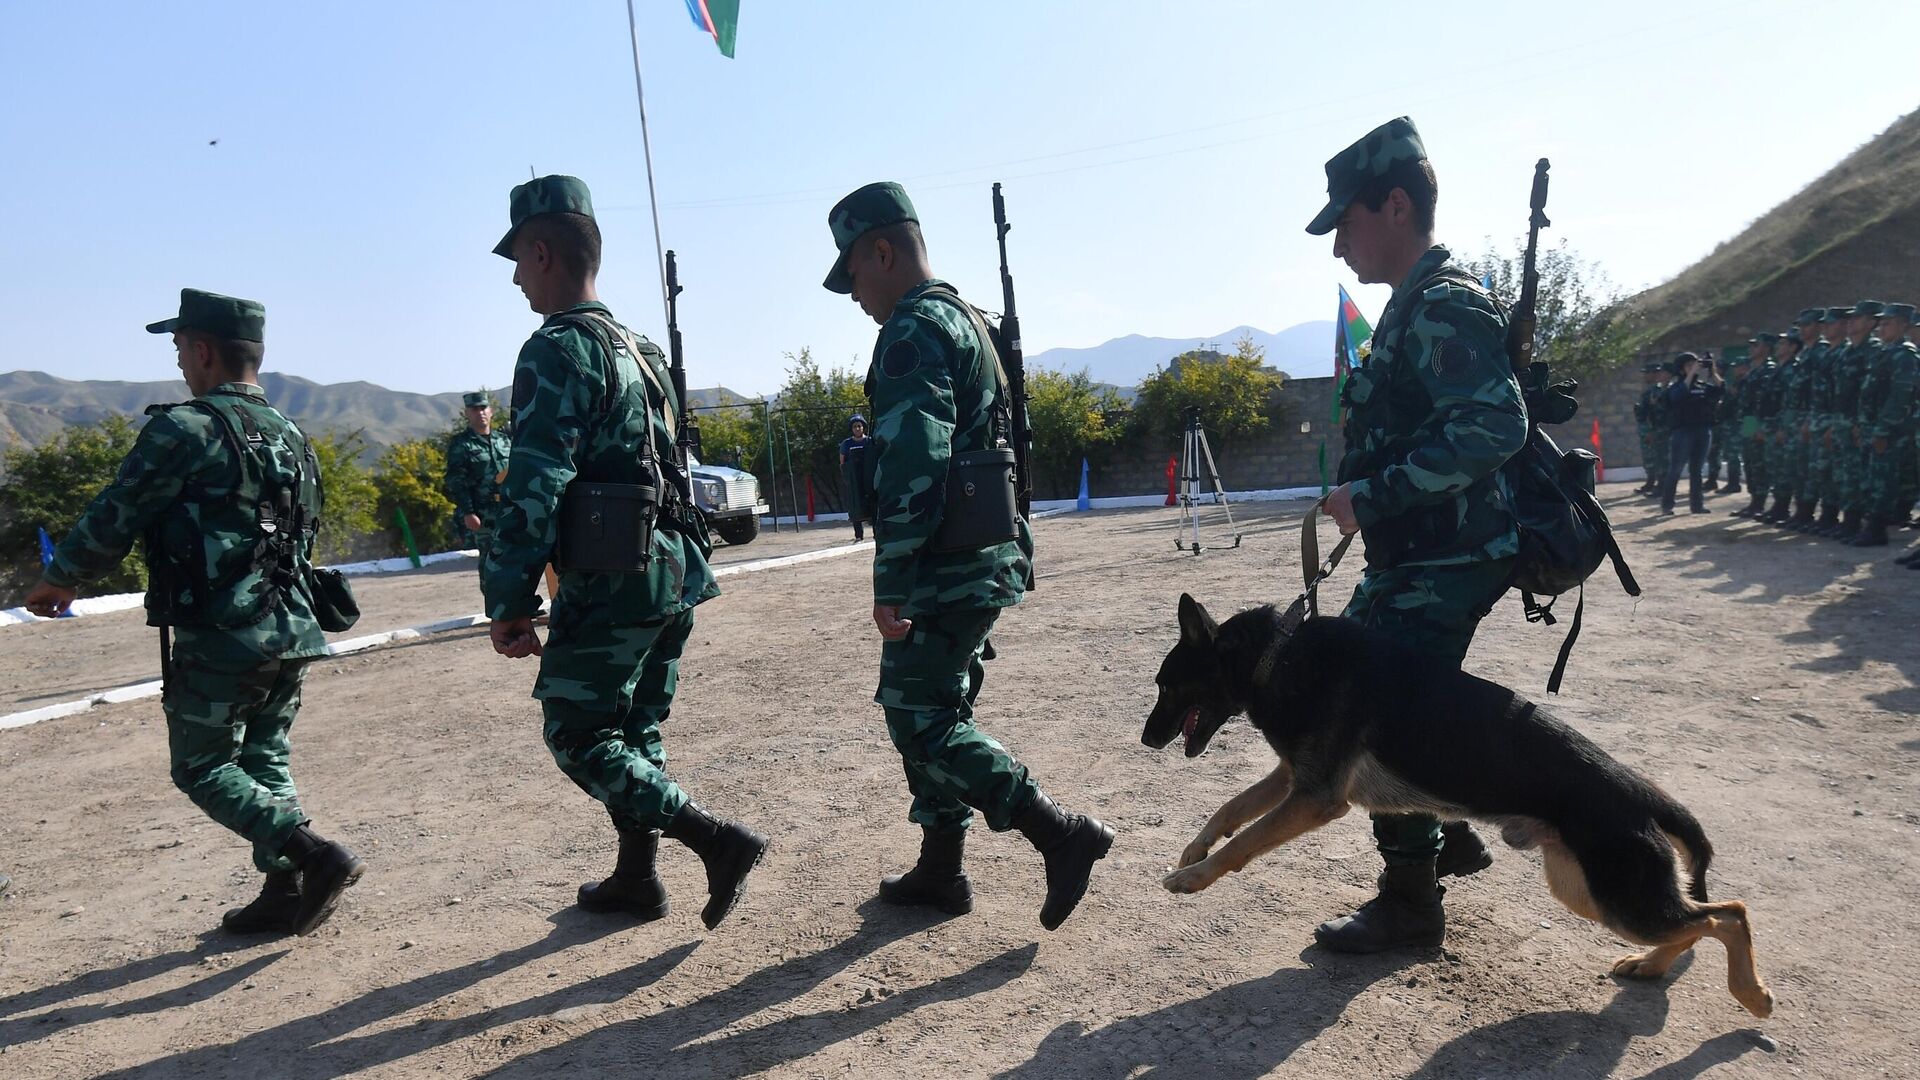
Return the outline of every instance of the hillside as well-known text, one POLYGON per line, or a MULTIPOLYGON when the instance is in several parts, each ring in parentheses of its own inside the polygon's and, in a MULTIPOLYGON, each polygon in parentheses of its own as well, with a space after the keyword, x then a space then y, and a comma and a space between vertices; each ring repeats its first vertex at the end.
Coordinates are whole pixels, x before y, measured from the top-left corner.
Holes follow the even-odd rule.
POLYGON ((1026 357, 1033 366, 1071 373, 1086 367, 1094 380, 1130 389, 1178 354, 1209 344, 1229 348, 1244 335, 1266 350, 1266 363, 1294 377, 1310 377, 1329 373, 1334 329, 1332 321, 1313 321, 1270 333, 1244 324, 1207 337, 1171 338, 1129 335, 1087 348, 1053 348, 1026 357))
MULTIPOLYGON (((430 395, 390 390, 368 382, 328 384, 268 371, 260 379, 274 405, 313 432, 363 432, 372 454, 388 445, 446 430, 461 415, 463 390, 430 395)), ((16 371, 0 374, 0 447, 37 445, 69 424, 90 423, 114 413, 138 417, 149 404, 185 400, 189 391, 180 380, 148 382, 66 380, 40 372, 16 371)), ((688 391, 696 405, 747 399, 723 387, 688 391)), ((491 390, 497 401, 506 402, 511 392, 505 387, 491 390)))
POLYGON ((1920 300, 1920 280, 1913 269, 1920 264, 1920 110, 1903 117, 1810 184, 1668 282, 1628 299, 1626 310, 1637 323, 1635 343, 1663 351, 1743 339, 1758 329, 1783 329, 1796 312, 1808 306, 1848 304, 1863 298, 1912 302, 1920 300))

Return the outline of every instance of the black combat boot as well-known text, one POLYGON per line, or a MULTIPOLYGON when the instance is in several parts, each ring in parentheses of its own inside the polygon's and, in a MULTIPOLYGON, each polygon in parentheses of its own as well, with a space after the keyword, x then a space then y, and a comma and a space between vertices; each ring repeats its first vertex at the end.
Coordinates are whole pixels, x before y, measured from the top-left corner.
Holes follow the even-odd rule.
POLYGON ((669 912, 669 903, 664 884, 656 873, 655 864, 659 833, 652 830, 620 831, 616 865, 611 875, 600 882, 582 884, 578 890, 578 905, 585 910, 598 913, 624 912, 644 923, 660 919, 669 912))
POLYGON ((261 894, 247 905, 227 911, 222 918, 222 928, 230 933, 242 935, 274 933, 284 934, 293 932, 300 901, 298 873, 292 871, 277 871, 267 873, 261 894))
POLYGON ((681 842, 701 857, 707 872, 709 896, 700 918, 708 930, 714 929, 733 909, 744 894, 746 880, 768 848, 768 839, 739 824, 714 820, 692 802, 687 802, 675 815, 664 830, 664 835, 681 842))
POLYGON ((1700 490, 1704 493, 1711 493, 1717 491, 1719 487, 1718 479, 1711 475, 1702 483, 1700 490))
POLYGON ((1464 820, 1444 823, 1442 827, 1443 841, 1442 851, 1436 860, 1435 873, 1437 877, 1467 877, 1489 867, 1492 861, 1491 853, 1470 823, 1464 820))
POLYGON ((1890 542, 1888 534, 1888 517, 1876 513, 1869 516, 1858 534, 1850 541, 1853 547, 1869 547, 1888 546, 1890 542))
POLYGON ((1902 565, 1913 564, 1920 561, 1920 546, 1915 546, 1910 548, 1895 558, 1895 562, 1902 565))
POLYGON ((884 877, 879 888, 879 897, 890 904, 933 907, 949 915, 962 915, 972 912, 973 904, 970 882, 962 870, 965 830, 939 831, 924 829, 919 857, 914 867, 903 874, 884 877))
POLYGON ((1783 525, 1790 519, 1789 500, 1786 495, 1776 495, 1771 509, 1762 515, 1760 520, 1769 524, 1783 525))
POLYGON ((1378 895, 1352 914, 1323 923, 1314 932, 1319 945, 1337 952, 1371 953, 1400 948, 1430 948, 1440 945, 1445 935, 1445 916, 1441 901, 1445 890, 1437 885, 1434 860, 1385 867, 1378 879, 1378 895))
POLYGON ((1790 531, 1804 532, 1811 528, 1815 525, 1815 509, 1814 504, 1805 500, 1796 500, 1792 517, 1784 523, 1784 527, 1790 531))
POLYGON ((1766 494, 1764 490, 1755 489, 1750 492, 1750 502, 1746 507, 1736 512, 1736 516, 1757 520, 1763 517, 1765 512, 1766 494))
POLYGON ((341 844, 321 838, 304 823, 298 827, 281 852, 295 863, 300 875, 299 902, 292 929, 297 935, 308 935, 332 915, 345 890, 357 882, 364 872, 364 864, 341 844))
POLYGON ((1812 527, 1807 530, 1810 534, 1826 537, 1836 535, 1841 527, 1840 512, 1838 507, 1830 502, 1825 502, 1821 506, 1818 518, 1812 527))
POLYGON ((1108 853, 1114 838, 1114 829, 1096 819, 1078 813, 1066 814, 1046 794, 1036 794, 1032 802, 1012 823, 1044 857, 1047 888, 1040 916, 1043 927, 1050 931, 1058 928, 1069 916, 1085 894, 1093 865, 1108 853))

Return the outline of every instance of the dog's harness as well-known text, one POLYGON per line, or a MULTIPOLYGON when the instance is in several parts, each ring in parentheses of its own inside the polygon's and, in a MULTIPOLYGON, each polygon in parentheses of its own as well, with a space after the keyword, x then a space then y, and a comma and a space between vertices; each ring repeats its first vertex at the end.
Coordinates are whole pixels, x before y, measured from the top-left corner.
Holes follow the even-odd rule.
POLYGON ((1350 546, 1353 538, 1352 534, 1344 535, 1322 564, 1320 557, 1315 518, 1324 510, 1326 499, 1325 495, 1308 510, 1302 521, 1300 546, 1301 550, 1304 591, 1281 617, 1281 622, 1273 641, 1264 652, 1253 673, 1253 684, 1261 688, 1269 681, 1292 634, 1306 618, 1318 615, 1317 589, 1331 574, 1350 546))

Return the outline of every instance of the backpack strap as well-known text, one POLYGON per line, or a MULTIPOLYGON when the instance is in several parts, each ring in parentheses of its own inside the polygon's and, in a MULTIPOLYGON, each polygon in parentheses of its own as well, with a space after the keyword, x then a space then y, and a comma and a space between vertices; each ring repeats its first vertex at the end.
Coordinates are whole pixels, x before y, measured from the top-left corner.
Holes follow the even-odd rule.
POLYGON ((928 287, 922 295, 945 302, 959 310, 970 322, 985 354, 991 358, 996 390, 996 412, 1005 412, 1005 433, 990 432, 989 438, 997 438, 1000 434, 1011 435, 1011 418, 1010 383, 992 336, 980 311, 961 297, 954 288, 943 283, 928 287))
MULTIPOLYGON (((607 395, 601 406, 601 413, 609 412, 621 386, 615 355, 615 341, 632 357, 661 406, 661 412, 670 437, 677 437, 678 419, 676 414, 677 404, 637 342, 626 329, 608 316, 596 311, 576 311, 560 316, 556 324, 572 325, 592 334, 600 341, 607 354, 607 395)), ((651 447, 650 436, 646 444, 651 447)))

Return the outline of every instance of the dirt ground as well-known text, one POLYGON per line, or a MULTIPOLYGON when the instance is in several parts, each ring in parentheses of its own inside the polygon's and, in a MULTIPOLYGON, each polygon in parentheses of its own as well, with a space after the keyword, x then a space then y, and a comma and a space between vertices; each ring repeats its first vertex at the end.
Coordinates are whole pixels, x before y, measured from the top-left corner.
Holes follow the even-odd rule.
MULTIPOLYGON (((769 832, 775 845, 740 910, 715 933, 698 925, 704 880, 694 857, 670 843, 661 854, 675 913, 644 928, 573 909, 574 888, 610 867, 613 835, 604 814, 557 772, 541 744, 530 662, 496 658, 477 628, 317 663, 296 732, 295 775, 318 828, 349 843, 371 867, 336 917, 311 939, 240 942, 211 928, 258 887, 243 843, 207 821, 167 780, 164 724, 152 699, 0 733, 0 869, 14 878, 0 903, 0 1074, 27 1077, 643 1076, 1446 1077, 1911 1077, 1920 1058, 1919 955, 1920 577, 1870 554, 1717 516, 1660 519, 1617 484, 1606 495, 1647 595, 1629 601, 1603 569, 1589 590, 1586 628, 1554 711, 1690 805, 1716 844, 1712 894, 1752 905, 1760 966, 1780 1000, 1773 1019, 1756 1022, 1725 991, 1725 953, 1709 942, 1661 984, 1622 984, 1605 975, 1624 944, 1550 901, 1534 854, 1498 850, 1493 868, 1449 888, 1446 950, 1368 959, 1309 949, 1312 925, 1367 898, 1377 865, 1364 814, 1354 813, 1191 898, 1167 895, 1158 878, 1212 810, 1271 767, 1271 755, 1245 724, 1229 725, 1196 763, 1138 743, 1182 590, 1223 613, 1296 593, 1298 503, 1242 506, 1243 546, 1177 554, 1170 511, 1125 509, 1038 521, 1040 588, 1001 623, 979 714, 1061 802, 1114 823, 1120 836, 1077 914, 1056 934, 1038 927, 1042 863, 1019 837, 977 830, 968 852, 978 909, 951 921, 874 905, 877 878, 910 863, 917 845, 900 768, 871 697, 877 658, 861 555, 725 578, 726 595, 701 608, 668 741, 675 775, 706 807, 769 832)), ((0 631, 4 698, 27 708, 152 675, 151 635, 131 613, 0 631)), ((368 633, 477 609, 470 562, 438 571, 360 579, 368 633)), ((1511 599, 1484 623, 1468 668, 1539 696, 1562 630, 1528 625, 1511 599)), ((756 558, 844 541, 845 525, 760 541, 725 558, 756 558)), ((1330 586, 1336 604, 1358 575, 1357 557, 1330 586)))

